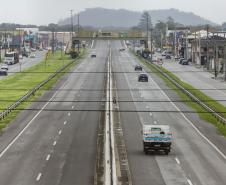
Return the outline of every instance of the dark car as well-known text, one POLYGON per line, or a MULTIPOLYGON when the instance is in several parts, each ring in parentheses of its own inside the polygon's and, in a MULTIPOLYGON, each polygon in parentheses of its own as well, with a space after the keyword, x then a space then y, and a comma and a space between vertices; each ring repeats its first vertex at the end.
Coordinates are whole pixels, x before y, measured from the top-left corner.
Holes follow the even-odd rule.
POLYGON ((171 59, 171 56, 170 55, 166 55, 165 59, 166 58, 167 59, 171 59))
POLYGON ((138 82, 148 82, 148 75, 146 74, 140 74, 138 77, 138 82))
POLYGON ((8 74, 6 69, 0 69, 0 76, 7 76, 8 74))
POLYGON ((121 52, 125 51, 125 48, 120 48, 119 51, 121 52))
POLYGON ((96 58, 96 56, 97 56, 95 52, 94 51, 91 55, 91 58, 96 58))
POLYGON ((189 60, 186 60, 186 59, 182 61, 181 64, 184 65, 189 65, 189 60))
POLYGON ((142 71, 142 66, 138 65, 135 66, 135 71, 142 71))
POLYGON ((180 64, 182 64, 182 61, 186 59, 183 58, 180 58, 179 63, 180 64))

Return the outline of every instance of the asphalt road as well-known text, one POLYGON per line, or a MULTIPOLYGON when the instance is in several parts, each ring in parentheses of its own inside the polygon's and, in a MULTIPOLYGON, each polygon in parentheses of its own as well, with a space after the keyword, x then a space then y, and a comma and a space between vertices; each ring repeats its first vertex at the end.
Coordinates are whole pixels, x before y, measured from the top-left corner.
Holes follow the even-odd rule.
MULTIPOLYGON (((178 61, 164 59, 163 67, 170 71, 171 71, 181 79, 181 80, 190 84, 194 87, 198 89, 201 89, 202 92, 206 94, 210 97, 216 100, 225 100, 226 94, 226 82, 221 79, 218 78, 217 80, 213 79, 214 75, 209 72, 206 71, 202 68, 195 67, 194 65, 189 65, 187 66, 178 64, 178 61)), ((226 101, 218 101, 225 106, 226 106, 226 101)), ((162 58, 158 53, 157 56, 162 58)))
MULTIPOLYGON (((19 63, 12 65, 8 65, 9 69, 8 71, 8 75, 12 75, 16 73, 14 72, 19 72, 26 69, 31 67, 44 59, 45 55, 47 51, 36 51, 35 54, 36 55, 35 58, 29 58, 23 57, 23 59, 20 59, 20 63, 19 63)), ((4 78, 4 76, 0 76, 0 79, 4 78)))
MULTIPOLYGON (((151 113, 144 113, 140 112, 134 113, 129 113, 121 112, 120 115, 126 143, 129 162, 133 183, 135 185, 193 185, 226 185, 226 179, 225 173, 226 169, 226 159, 223 158, 210 143, 210 141, 196 129, 192 123, 183 114, 167 113, 154 113, 150 111, 157 110, 163 111, 172 110, 177 110, 177 105, 170 103, 162 103, 144 102, 148 100, 169 100, 165 92, 160 90, 161 80, 157 85, 155 78, 149 75, 149 83, 138 83, 138 74, 126 72, 134 72, 134 67, 139 61, 127 51, 119 53, 118 48, 122 47, 120 42, 115 42, 112 44, 113 50, 113 72, 123 72, 121 73, 115 73, 119 100, 125 100, 132 101, 129 103, 120 103, 120 110, 130 110, 143 111, 147 110, 151 113), (173 144, 171 153, 167 156, 159 154, 147 155, 143 153, 141 132, 142 124, 168 124, 171 126, 173 133, 173 144), (142 103, 132 102, 135 100, 142 100, 142 103), (158 91, 150 89, 159 89, 158 91)), ((209 128, 209 134, 211 134, 214 128, 209 128)), ((195 121, 200 121, 197 116, 195 121)), ((224 138, 223 140, 224 144, 226 141, 224 138)))
MULTIPOLYGON (((57 102, 44 105, 34 104, 30 106, 35 107, 41 107, 53 109, 67 110, 69 111, 44 112, 46 111, 36 112, 31 112, 23 111, 0 138, 1 151, 6 147, 10 140, 17 135, 20 127, 22 128, 27 125, 26 129, 22 131, 18 138, 17 136, 13 143, 0 154, 0 185, 31 185, 35 184, 52 185, 84 185, 93 184, 95 167, 96 153, 97 130, 100 119, 100 112, 90 112, 86 111, 80 112, 72 111, 74 110, 99 109, 103 108, 100 102, 95 103, 79 102, 81 103, 65 102, 57 102), (15 136, 11 136, 13 132, 15 136)), ((108 43, 103 41, 98 43, 93 47, 97 54, 97 58, 90 58, 90 56, 84 59, 78 66, 73 69, 74 72, 86 72, 84 73, 73 73, 63 78, 58 85, 61 90, 54 93, 48 93, 41 98, 45 100, 61 100, 68 101, 85 100, 83 101, 95 100, 100 101, 103 97, 103 91, 99 91, 104 88, 104 73, 89 73, 92 72, 104 72, 108 48, 108 43), (97 91, 90 91, 87 89, 97 89, 97 91)))

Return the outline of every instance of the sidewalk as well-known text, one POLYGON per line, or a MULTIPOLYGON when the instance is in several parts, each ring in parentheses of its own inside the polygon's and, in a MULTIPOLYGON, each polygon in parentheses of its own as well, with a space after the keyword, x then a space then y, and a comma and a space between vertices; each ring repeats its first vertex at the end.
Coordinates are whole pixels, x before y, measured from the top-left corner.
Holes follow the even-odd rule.
MULTIPOLYGON (((195 88, 198 89, 210 97, 216 100, 226 100, 226 82, 222 80, 224 79, 221 77, 214 79, 214 74, 210 74, 212 73, 206 71, 201 68, 197 68, 196 66, 192 65, 185 66, 185 65, 178 64, 178 62, 177 61, 169 60, 164 60, 163 67, 170 71, 180 78, 183 81, 191 85, 195 88)), ((222 104, 226 107, 226 101, 220 101, 218 102, 222 104)))

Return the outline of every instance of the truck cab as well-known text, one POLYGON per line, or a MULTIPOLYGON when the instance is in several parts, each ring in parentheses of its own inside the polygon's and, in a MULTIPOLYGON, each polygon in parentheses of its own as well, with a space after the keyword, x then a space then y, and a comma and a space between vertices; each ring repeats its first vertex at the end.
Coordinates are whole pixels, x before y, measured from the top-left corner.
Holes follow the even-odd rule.
POLYGON ((168 155, 171 149, 172 139, 172 133, 170 129, 169 125, 143 125, 142 133, 143 139, 143 149, 145 154, 148 154, 148 152, 163 152, 167 155, 168 155))
POLYGON ((4 63, 8 65, 12 65, 18 63, 19 61, 19 57, 18 53, 14 52, 7 52, 5 55, 4 59, 4 63))

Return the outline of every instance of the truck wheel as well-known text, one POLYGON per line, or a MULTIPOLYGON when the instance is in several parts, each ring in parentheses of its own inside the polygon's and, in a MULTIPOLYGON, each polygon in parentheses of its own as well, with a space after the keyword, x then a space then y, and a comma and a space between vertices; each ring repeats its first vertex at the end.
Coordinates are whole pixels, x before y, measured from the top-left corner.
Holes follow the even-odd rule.
POLYGON ((167 151, 166 149, 165 154, 168 155, 170 151, 168 149, 167 151))

